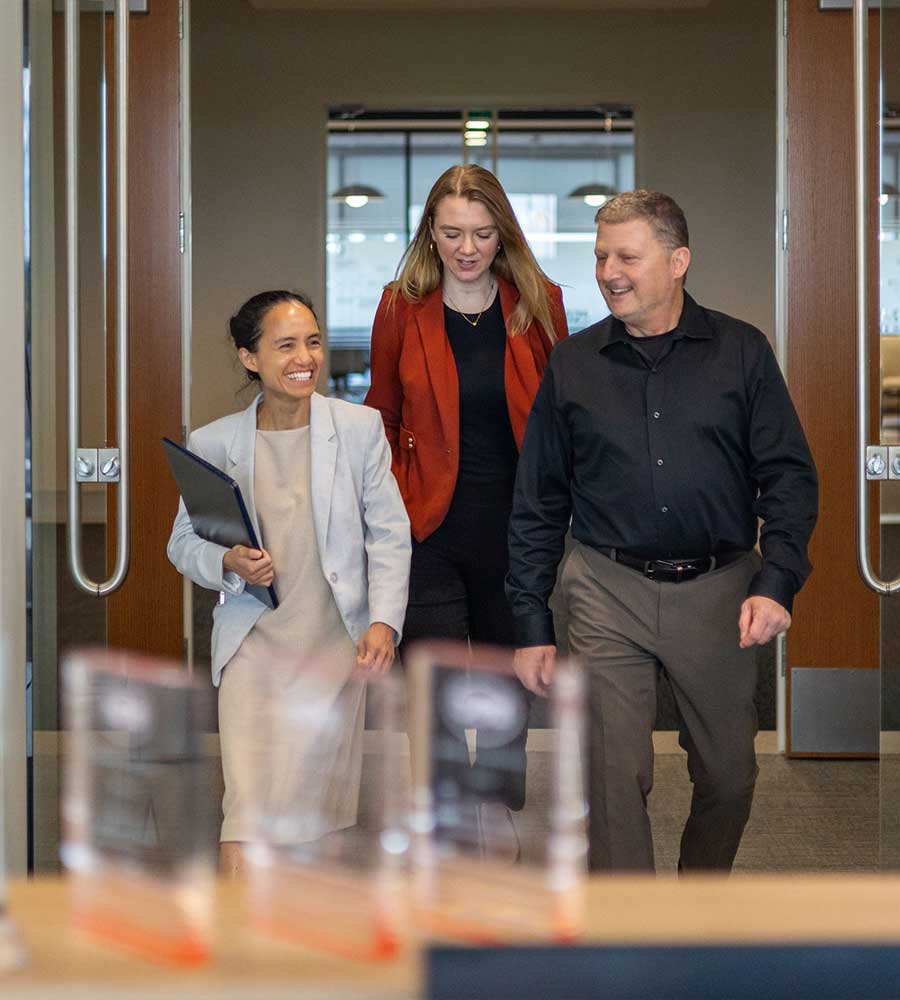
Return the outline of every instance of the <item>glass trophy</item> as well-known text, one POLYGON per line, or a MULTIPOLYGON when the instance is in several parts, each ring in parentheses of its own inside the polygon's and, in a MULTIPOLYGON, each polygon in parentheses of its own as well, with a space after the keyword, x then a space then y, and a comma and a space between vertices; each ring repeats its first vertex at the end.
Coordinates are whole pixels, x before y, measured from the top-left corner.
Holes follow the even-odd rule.
POLYGON ((581 675, 572 662, 558 660, 549 698, 550 728, 527 734, 531 695, 519 684, 513 669, 513 651, 454 643, 436 643, 416 646, 410 660, 410 734, 413 786, 411 822, 416 922, 438 936, 483 943, 569 941, 580 933, 586 854, 586 805, 583 781, 583 696, 581 675))
POLYGON ((25 962, 25 952, 16 927, 6 911, 5 890, 0 886, 0 974, 14 971, 22 967, 25 962))
POLYGON ((203 963, 210 953, 210 910, 215 868, 217 802, 210 792, 216 757, 203 753, 201 728, 211 721, 209 687, 193 679, 180 665, 116 651, 82 651, 68 656, 64 663, 64 711, 71 742, 64 775, 62 859, 70 874, 72 914, 75 925, 101 939, 167 963, 194 965, 203 963))
POLYGON ((364 675, 355 669, 355 658, 325 657, 271 661, 266 672, 267 746, 255 754, 253 841, 247 849, 251 918, 257 928, 277 938, 355 959, 384 960, 398 954, 405 934, 401 906, 409 840, 405 824, 409 791, 408 742, 397 723, 402 681, 394 675, 364 675))
POLYGON ((3 863, 4 855, 3 849, 4 829, 2 807, 2 800, 0 800, 0 975, 17 970, 25 964, 26 954, 16 926, 9 916, 3 863))

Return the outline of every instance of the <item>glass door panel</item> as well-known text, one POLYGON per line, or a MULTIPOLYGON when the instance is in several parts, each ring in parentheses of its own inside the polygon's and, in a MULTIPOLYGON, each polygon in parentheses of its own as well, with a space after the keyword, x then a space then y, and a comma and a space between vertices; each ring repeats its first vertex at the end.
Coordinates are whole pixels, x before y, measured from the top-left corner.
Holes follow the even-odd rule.
MULTIPOLYGON (((31 863, 37 873, 59 869, 59 778, 64 726, 58 696, 60 662, 68 647, 106 643, 107 604, 76 589, 68 570, 66 545, 67 401, 66 296, 65 68, 63 15, 50 0, 29 0, 26 26, 29 63, 30 276, 29 419, 30 490, 29 495, 29 616, 30 714, 29 722, 31 863)), ((107 46, 111 41, 110 19, 93 4, 83 4, 79 20, 79 150, 78 171, 81 441, 99 447, 107 441, 106 337, 107 313, 108 139, 111 115, 107 89, 107 46)), ((82 485, 82 536, 86 571, 96 579, 106 579, 106 486, 82 485)))
MULTIPOLYGON (((879 226, 879 279, 881 443, 889 447, 900 446, 900 0, 883 0, 881 12, 881 54, 882 110, 880 135, 879 226)), ((881 860, 883 868, 900 869, 900 597, 893 595, 881 599, 882 730, 881 749, 881 860)), ((884 481, 881 485, 881 578, 891 580, 900 575, 900 478, 884 481)))

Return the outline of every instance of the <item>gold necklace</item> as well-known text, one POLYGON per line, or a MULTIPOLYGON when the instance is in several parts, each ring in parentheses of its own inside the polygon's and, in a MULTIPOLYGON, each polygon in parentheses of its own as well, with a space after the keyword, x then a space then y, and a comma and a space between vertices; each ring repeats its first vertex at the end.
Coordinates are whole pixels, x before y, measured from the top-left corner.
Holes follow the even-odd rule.
POLYGON ((480 319, 488 307, 488 303, 494 291, 495 283, 492 281, 489 287, 488 292, 481 309, 474 320, 470 318, 469 314, 459 309, 449 296, 449 292, 446 291, 447 301, 451 308, 455 311, 472 327, 476 327, 480 319))

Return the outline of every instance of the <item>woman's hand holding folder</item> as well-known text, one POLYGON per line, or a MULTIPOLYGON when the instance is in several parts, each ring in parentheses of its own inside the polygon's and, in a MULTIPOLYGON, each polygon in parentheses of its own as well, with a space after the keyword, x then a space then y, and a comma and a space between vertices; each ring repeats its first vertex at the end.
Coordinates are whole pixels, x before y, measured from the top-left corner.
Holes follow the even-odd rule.
POLYGON ((223 558, 223 566, 226 571, 234 572, 248 583, 253 585, 270 586, 274 579, 274 570, 271 557, 266 550, 252 548, 242 545, 236 545, 227 551, 223 558))

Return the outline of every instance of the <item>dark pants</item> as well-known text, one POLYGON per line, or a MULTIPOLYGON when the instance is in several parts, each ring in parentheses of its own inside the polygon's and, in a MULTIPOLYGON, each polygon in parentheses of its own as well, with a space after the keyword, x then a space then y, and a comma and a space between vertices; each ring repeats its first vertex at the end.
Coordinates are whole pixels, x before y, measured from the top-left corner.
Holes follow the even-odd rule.
MULTIPOLYGON (((413 542, 409 598, 401 655, 408 643, 429 639, 449 639, 510 647, 514 645, 512 617, 505 597, 504 584, 508 563, 507 533, 513 483, 474 487, 460 482, 445 520, 424 542, 413 542)), ((434 788, 439 799, 443 790, 451 795, 498 800, 516 811, 524 806, 528 699, 526 691, 516 679, 502 678, 500 696, 515 700, 516 711, 510 714, 522 721, 513 734, 478 730, 475 761, 470 764, 463 726, 451 722, 439 706, 450 696, 456 671, 438 670, 435 677, 433 743, 434 788)))
POLYGON ((685 749, 693 793, 691 809, 681 840, 680 868, 730 870, 750 811, 757 772, 754 743, 757 730, 755 649, 739 649, 738 616, 750 581, 760 563, 755 552, 685 583, 654 582, 585 545, 576 544, 563 573, 563 590, 568 610, 570 651, 585 667, 589 694, 590 869, 654 869, 653 845, 646 805, 653 781, 652 729, 656 714, 658 670, 666 671, 682 720, 679 743, 685 749))

